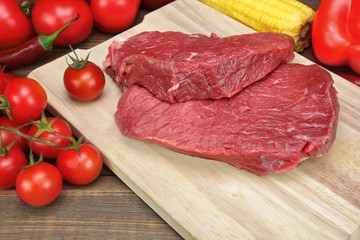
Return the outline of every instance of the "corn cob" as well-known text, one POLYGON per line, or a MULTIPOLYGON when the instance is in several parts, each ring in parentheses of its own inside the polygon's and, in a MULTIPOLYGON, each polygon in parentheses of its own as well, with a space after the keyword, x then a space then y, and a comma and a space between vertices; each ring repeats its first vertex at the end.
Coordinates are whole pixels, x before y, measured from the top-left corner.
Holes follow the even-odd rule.
POLYGON ((199 0, 211 7, 227 15, 257 31, 266 32, 277 32, 287 34, 293 38, 295 44, 294 51, 300 52, 310 45, 311 26, 315 13, 313 9, 306 5, 296 0, 199 0))

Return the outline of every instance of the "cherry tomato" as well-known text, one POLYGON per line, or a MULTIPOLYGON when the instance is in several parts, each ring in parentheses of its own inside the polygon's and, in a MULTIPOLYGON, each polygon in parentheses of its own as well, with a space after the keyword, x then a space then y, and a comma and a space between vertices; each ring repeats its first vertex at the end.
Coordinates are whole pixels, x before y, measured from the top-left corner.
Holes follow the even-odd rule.
POLYGON ((18 3, 18 1, 14 0, 0 0, 0 27, 1 31, 0 38, 0 49, 6 49, 14 47, 29 40, 35 34, 32 26, 31 21, 22 11, 18 3))
POLYGON ((56 162, 56 166, 60 171, 62 175, 64 180, 70 183, 78 185, 84 185, 93 182, 99 175, 102 169, 103 161, 99 152, 93 145, 89 144, 84 144, 80 146, 79 150, 73 149, 68 149, 60 151, 57 157, 56 162))
POLYGON ((32 206, 43 206, 47 205, 51 203, 56 199, 57 199, 61 192, 63 183, 62 177, 60 171, 53 165, 44 161, 33 166, 29 166, 19 174, 17 178, 15 183, 16 191, 21 200, 28 204, 32 206))
POLYGON ((107 33, 118 33, 127 29, 133 24, 136 18, 140 4, 140 0, 90 0, 90 7, 94 17, 95 26, 100 30, 107 33))
POLYGON ((15 122, 21 124, 36 120, 40 117, 47 105, 47 95, 45 90, 36 80, 29 78, 22 77, 24 78, 17 78, 9 82, 4 91, 4 94, 9 104, 10 109, 10 118, 15 122))
POLYGON ((4 152, 4 149, 1 150, 0 159, 0 189, 7 189, 15 186, 15 182, 17 177, 21 171, 23 167, 27 165, 27 158, 23 151, 18 147, 16 146, 12 146, 9 150, 4 152))
POLYGON ((55 159, 60 150, 70 144, 72 135, 72 130, 68 123, 64 119, 51 117, 47 117, 35 122, 36 123, 32 124, 27 134, 30 136, 35 137, 42 140, 51 142, 56 146, 52 146, 48 144, 35 141, 28 141, 29 146, 31 146, 32 152, 40 157, 41 153, 44 158, 55 159))
POLYGON ((148 9, 153 10, 154 10, 163 6, 175 0, 141 0, 141 2, 142 6, 143 6, 148 9))
POLYGON ((93 26, 93 17, 89 5, 83 0, 63 0, 59 1, 45 0, 37 0, 32 9, 31 16, 33 25, 37 34, 49 35, 53 33, 71 19, 73 19, 79 13, 80 18, 60 34, 54 43, 54 47, 66 47, 69 45, 75 45, 84 41, 91 33, 93 26))
POLYGON ((104 88, 105 84, 105 78, 104 74, 99 66, 88 60, 88 55, 85 60, 80 60, 77 55, 75 51, 73 51, 76 57, 76 58, 71 57, 73 64, 69 65, 66 69, 64 73, 63 79, 64 85, 70 96, 77 100, 82 101, 91 101, 100 96, 104 88))
MULTIPOLYGON (((16 142, 13 144, 17 146, 20 148, 25 152, 29 149, 26 139, 18 134, 5 130, 1 130, 1 146, 5 148, 6 147, 10 144, 14 142, 16 142)), ((22 125, 14 122, 10 120, 8 116, 1 116, 0 119, 0 126, 1 126, 14 129, 17 128, 23 133, 26 135, 30 127, 27 125, 22 125)))
POLYGON ((16 77, 9 73, 6 73, 0 70, 0 94, 3 94, 6 87, 10 81, 16 78, 16 77))

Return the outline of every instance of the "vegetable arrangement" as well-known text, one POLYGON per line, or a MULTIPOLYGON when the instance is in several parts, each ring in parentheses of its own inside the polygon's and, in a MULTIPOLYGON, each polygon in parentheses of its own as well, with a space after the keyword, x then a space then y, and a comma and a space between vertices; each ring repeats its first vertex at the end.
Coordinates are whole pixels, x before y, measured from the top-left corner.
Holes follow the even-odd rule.
POLYGON ((308 6, 296 0, 274 0, 270 1, 266 0, 256 0, 258 1, 248 0, 231 1, 225 0, 201 0, 202 2, 239 21, 257 31, 264 32, 277 32, 287 34, 293 38, 295 44, 294 51, 301 52, 310 45, 311 28, 311 24, 315 15, 315 11, 308 6))
POLYGON ((360 24, 360 1, 354 0, 322 0, 317 11, 313 24, 312 41, 315 57, 321 62, 329 66, 343 66, 348 65, 355 73, 360 74, 360 24))
POLYGON ((60 196, 62 187, 64 181, 77 185, 91 184, 99 175, 103 166, 103 161, 100 153, 96 147, 83 141, 82 137, 76 139, 70 126, 63 118, 46 116, 45 111, 47 104, 47 95, 45 89, 34 79, 23 77, 6 77, 4 73, 0 71, 0 80, 4 82, 4 89, 0 97, 0 109, 3 113, 0 119, 0 189, 7 189, 15 187, 19 198, 29 205, 36 206, 44 206, 49 204, 60 196))
MULTIPOLYGON (((13 69, 34 63, 40 59, 45 53, 49 52, 55 47, 66 47, 84 42, 88 37, 95 26, 99 30, 106 33, 118 33, 132 26, 137 16, 141 0, 124 0, 120 1, 114 0, 63 0, 59 1, 45 0, 0 0, 0 28, 2 32, 0 36, 0 65, 5 66, 6 69, 13 69)), ((144 6, 152 10, 162 6, 174 0, 144 0, 144 6)))
POLYGON ((52 34, 47 36, 43 35, 38 35, 33 37, 27 41, 21 44, 11 48, 0 51, 0 64, 4 65, 8 69, 14 69, 21 66, 34 63, 38 60, 47 52, 51 51, 53 48, 53 44, 56 38, 68 27, 80 17, 78 15, 66 23, 52 34))
MULTIPOLYGON (((26 77, 17 77, 0 70, 0 189, 15 188, 20 199, 31 206, 44 206, 50 204, 60 196, 64 181, 76 185, 89 184, 98 178, 103 166, 103 161, 100 153, 96 147, 89 143, 85 142, 83 138, 76 139, 70 126, 65 119, 46 115, 47 97, 45 89, 34 79, 26 77)), ((34 63, 55 47, 70 47, 74 56, 68 55, 71 62, 66 59, 68 66, 64 71, 63 79, 64 87, 72 98, 79 101, 92 101, 101 95, 105 84, 105 77, 101 68, 89 60, 89 53, 84 60, 79 58, 71 46, 85 41, 95 25, 101 31, 114 33, 122 31, 131 26, 136 18, 141 1, 123 0, 119 6, 118 1, 106 0, 67 0, 54 2, 50 0, 1 0, 0 5, 0 29, 6 29, 10 34, 0 36, 0 69, 13 69, 34 63), (7 16, 11 21, 15 20, 17 24, 14 29, 3 16, 7 16), (28 17, 20 10, 27 6, 28 17), (117 22, 113 20, 120 15, 117 22), (107 9, 106 16, 102 13, 107 9)))

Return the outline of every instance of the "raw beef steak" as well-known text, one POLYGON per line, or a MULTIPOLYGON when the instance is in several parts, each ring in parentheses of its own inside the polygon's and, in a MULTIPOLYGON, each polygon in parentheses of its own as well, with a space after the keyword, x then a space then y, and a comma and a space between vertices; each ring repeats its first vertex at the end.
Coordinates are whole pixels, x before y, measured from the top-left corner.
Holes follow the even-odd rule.
POLYGON ((232 98, 225 98, 218 100, 193 100, 181 103, 170 104, 159 100, 143 87, 133 86, 126 90, 118 102, 118 109, 115 115, 115 120, 123 134, 130 137, 158 144, 181 153, 222 161, 232 165, 240 169, 244 169, 259 175, 264 175, 293 168, 305 159, 313 157, 320 157, 328 151, 335 139, 339 107, 336 92, 332 85, 333 81, 329 73, 316 65, 307 66, 299 64, 282 64, 262 80, 257 82, 246 88, 232 98))
POLYGON ((274 33, 254 33, 220 38, 214 34, 209 37, 201 34, 186 34, 178 32, 155 32, 143 32, 130 38, 123 42, 115 42, 110 45, 107 58, 104 64, 106 71, 120 86, 126 88, 134 84, 144 86, 159 99, 173 103, 186 101, 192 99, 218 99, 232 96, 240 91, 245 87, 262 78, 283 62, 293 58, 293 40, 286 35, 274 33))

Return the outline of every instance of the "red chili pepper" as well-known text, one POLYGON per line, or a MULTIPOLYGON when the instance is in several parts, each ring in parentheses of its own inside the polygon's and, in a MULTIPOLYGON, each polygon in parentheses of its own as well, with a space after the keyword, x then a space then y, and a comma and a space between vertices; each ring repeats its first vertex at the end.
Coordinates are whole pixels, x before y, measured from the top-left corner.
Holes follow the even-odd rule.
POLYGON ((53 48, 53 44, 55 40, 65 29, 79 18, 79 14, 77 16, 69 21, 63 26, 53 34, 47 36, 43 35, 38 35, 32 38, 26 42, 15 47, 8 49, 0 51, 0 65, 6 66, 6 69, 14 69, 22 66, 31 64, 35 62, 41 58, 47 52, 51 51, 53 48))
POLYGON ((314 19, 312 27, 312 44, 315 56, 321 62, 329 66, 343 66, 348 65, 352 70, 360 75, 360 0, 322 0, 319 6, 314 19))

